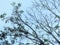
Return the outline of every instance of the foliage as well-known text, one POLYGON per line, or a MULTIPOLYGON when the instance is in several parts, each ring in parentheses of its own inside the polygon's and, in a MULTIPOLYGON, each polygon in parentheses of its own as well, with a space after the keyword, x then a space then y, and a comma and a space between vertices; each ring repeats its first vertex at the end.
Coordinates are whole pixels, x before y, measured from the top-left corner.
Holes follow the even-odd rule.
POLYGON ((1 35, 0 40, 5 40, 4 43, 5 41, 6 45, 11 45, 15 44, 16 40, 18 44, 19 45, 30 45, 30 44, 35 45, 57 45, 55 44, 60 45, 60 39, 59 41, 60 36, 58 34, 60 33, 58 33, 60 30, 59 31, 60 25, 59 27, 60 23, 59 25, 60 21, 60 17, 59 14, 55 13, 57 12, 60 13, 59 7, 60 9, 59 5, 60 4, 56 2, 60 2, 55 0, 51 0, 47 1, 49 0, 45 0, 41 1, 43 0, 37 0, 39 1, 34 1, 33 4, 33 8, 30 8, 30 10, 27 10, 27 15, 22 13, 24 13, 24 11, 20 9, 21 5, 19 2, 17 5, 14 3, 11 5, 14 7, 13 10, 11 17, 6 18, 5 15, 6 14, 2 14, 0 17, 5 19, 5 23, 7 23, 11 22, 12 24, 10 25, 13 25, 13 28, 9 27, 4 27, 4 31, 5 32, 1 31, 0 37, 1 35), (24 42, 21 41, 26 39, 27 40, 29 41, 27 42, 26 43, 27 44, 24 44, 24 42), (10 38, 11 40, 10 39, 11 43, 9 43, 8 39, 7 41, 8 36, 12 38, 10 38), (55 4, 57 3, 57 5, 55 4), (31 44, 30 42, 31 40, 31 44), (23 18, 24 17, 26 18, 23 18), (18 40, 20 41, 17 41, 18 40))

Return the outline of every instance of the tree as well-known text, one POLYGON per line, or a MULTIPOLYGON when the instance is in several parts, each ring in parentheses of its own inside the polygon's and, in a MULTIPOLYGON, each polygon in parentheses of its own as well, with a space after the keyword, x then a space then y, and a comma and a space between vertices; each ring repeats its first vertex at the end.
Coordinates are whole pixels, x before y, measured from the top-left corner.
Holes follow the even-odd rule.
POLYGON ((12 42, 12 43, 9 44, 13 45, 14 44, 16 40, 15 39, 19 38, 20 41, 19 41, 20 42, 19 45, 30 45, 30 43, 23 44, 25 43, 23 42, 21 42, 22 38, 23 40, 27 39, 25 40, 31 40, 33 44, 31 45, 60 45, 60 38, 59 40, 60 36, 60 23, 59 25, 60 21, 60 17, 59 14, 60 12, 59 7, 60 9, 59 4, 60 4, 59 0, 37 0, 39 1, 34 1, 33 3, 33 7, 29 9, 31 10, 27 10, 27 15, 25 14, 21 14, 25 11, 19 9, 19 7, 22 5, 18 3, 18 5, 15 5, 15 3, 13 3, 14 5, 14 7, 12 15, 10 18, 7 18, 3 16, 2 15, 3 19, 7 19, 4 21, 7 23, 11 22, 13 24, 13 28, 7 27, 6 26, 4 30, 6 31, 2 33, 4 35, 1 35, 1 39, 7 40, 5 38, 8 36, 12 37, 13 35, 13 38, 11 38, 12 42), (23 15, 25 17, 23 20, 23 15))

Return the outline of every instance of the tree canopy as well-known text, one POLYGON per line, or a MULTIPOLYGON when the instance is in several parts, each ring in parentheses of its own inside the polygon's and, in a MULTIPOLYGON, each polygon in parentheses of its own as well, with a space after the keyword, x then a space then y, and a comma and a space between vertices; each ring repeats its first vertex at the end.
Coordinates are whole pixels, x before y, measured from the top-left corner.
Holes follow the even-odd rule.
POLYGON ((6 24, 10 22, 12 27, 13 28, 9 27, 4 27, 4 31, 1 30, 0 33, 1 31, 0 38, 1 42, 3 40, 2 44, 5 45, 14 45, 15 43, 19 43, 16 45, 60 45, 60 14, 59 16, 60 12, 60 9, 59 11, 60 5, 59 7, 60 3, 59 0, 38 0, 37 2, 37 0, 33 2, 32 7, 31 7, 28 9, 27 9, 26 13, 28 14, 24 14, 24 11, 20 9, 21 5, 19 2, 16 6, 14 2, 12 5, 13 5, 13 9, 12 13, 10 17, 6 17, 6 14, 5 13, 1 15, 0 16, 0 17, 6 24), (10 38, 10 40, 6 40, 9 38, 10 38))

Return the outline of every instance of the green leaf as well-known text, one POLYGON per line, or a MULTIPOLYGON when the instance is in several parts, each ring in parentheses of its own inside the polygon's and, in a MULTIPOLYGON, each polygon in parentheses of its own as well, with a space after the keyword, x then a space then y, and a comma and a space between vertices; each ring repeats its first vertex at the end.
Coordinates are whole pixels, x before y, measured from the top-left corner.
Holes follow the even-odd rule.
POLYGON ((15 6, 16 3, 14 2, 10 4, 13 6, 15 6))
POLYGON ((18 6, 21 6, 20 2, 19 4, 18 2, 18 6))
POLYGON ((4 13, 0 15, 0 18, 4 18, 6 15, 6 13, 4 13))
POLYGON ((54 28, 58 29, 60 26, 57 24, 54 28))
POLYGON ((20 13, 23 13, 25 11, 21 10, 20 9, 20 13))
POLYGON ((48 42, 48 39, 44 39, 45 42, 48 42))

